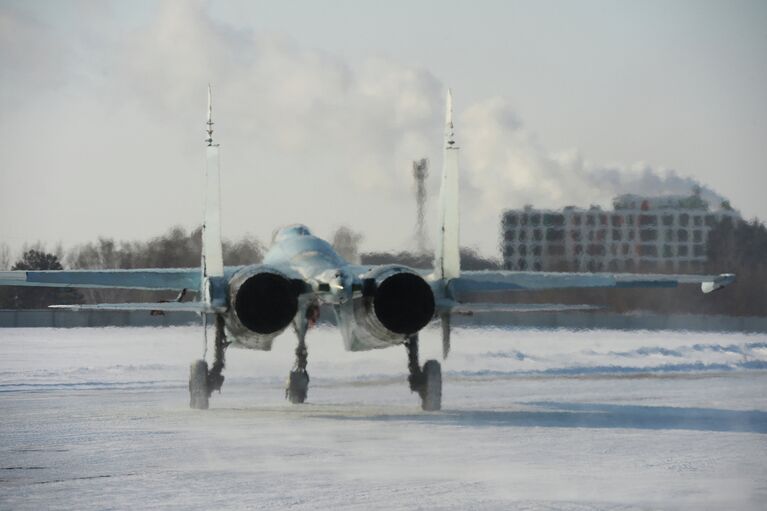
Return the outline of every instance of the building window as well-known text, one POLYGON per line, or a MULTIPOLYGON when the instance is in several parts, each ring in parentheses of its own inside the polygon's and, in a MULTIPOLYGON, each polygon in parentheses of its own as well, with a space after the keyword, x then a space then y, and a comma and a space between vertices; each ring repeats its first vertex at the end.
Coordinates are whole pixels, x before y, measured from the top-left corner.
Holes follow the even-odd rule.
POLYGON ((571 232, 571 236, 572 240, 576 241, 580 241, 581 239, 581 234, 580 230, 572 230, 571 232))
POLYGON ((639 222, 641 226, 656 226, 657 224, 657 217, 656 215, 652 215, 642 214, 644 215, 640 215, 639 222))
POLYGON ((639 246, 639 256, 646 256, 657 257, 657 246, 653 244, 644 244, 639 246))
POLYGON ((520 225, 522 226, 526 226, 528 223, 528 215, 526 214, 522 214, 520 217, 520 225))
POLYGON ((532 252, 534 256, 541 256, 542 252, 542 248, 540 245, 536 245, 532 247, 532 252))
POLYGON ((622 239, 622 233, 620 229, 613 229, 612 232, 612 239, 615 241, 621 241, 622 239))
POLYGON ((548 254, 551 256, 563 256, 565 253, 565 249, 564 245, 558 244, 551 244, 553 245, 548 245, 547 250, 548 254))
POLYGON ((574 252, 576 255, 580 255, 583 251, 583 248, 581 244, 576 244, 574 247, 574 252))
POLYGON ((582 221, 581 219, 581 215, 579 214, 574 214, 572 217, 572 221, 573 225, 580 226, 582 221))
POLYGON ((697 215, 693 217, 693 222, 694 226, 702 226, 703 221, 703 217, 699 215, 697 215))
POLYGON ((612 215, 611 219, 612 225, 612 226, 617 227, 619 227, 623 225, 623 217, 620 215, 612 215))
POLYGON ((705 225, 709 227, 713 227, 716 223, 716 219, 714 215, 708 214, 710 215, 706 215, 705 220, 705 225))
POLYGON ((673 253, 672 246, 667 244, 663 246, 663 257, 668 258, 673 257, 673 253))
POLYGON ((534 229, 533 234, 533 239, 536 241, 541 241, 542 239, 542 233, 541 229, 534 229))
POLYGON ((506 217, 506 223, 510 225, 511 226, 517 226, 518 224, 518 219, 517 215, 513 214, 508 214, 506 217))
POLYGON ((628 243, 624 243, 622 246, 622 253, 624 256, 628 255, 630 250, 630 246, 628 243))
POLYGON ((549 228, 546 233, 546 241, 560 241, 564 240, 564 229, 555 229, 549 228))
POLYGON ((687 257, 688 255, 688 249, 687 245, 679 245, 677 248, 677 256, 682 257, 687 257))
POLYGON ((593 256, 604 256, 606 252, 604 244, 593 244, 593 243, 588 245, 587 250, 588 255, 593 256))
POLYGON ((684 213, 679 215, 679 225, 682 226, 688 226, 689 222, 689 214, 684 213))
POLYGON ((693 246, 693 255, 696 257, 701 257, 705 256, 705 249, 703 244, 697 244, 693 246))
POLYGON ((590 226, 594 226, 595 224, 595 216, 590 214, 586 216, 586 225, 590 226))
POLYGON ((530 218, 531 222, 531 225, 536 226, 540 225, 541 219, 541 215, 539 214, 532 214, 530 218))
POLYGON ((540 262, 535 262, 533 266, 534 271, 540 271, 542 270, 542 266, 540 262))
POLYGON ((635 232, 634 230, 630 230, 628 233, 628 237, 629 241, 633 241, 635 238, 635 232))
POLYGON ((642 229, 640 232, 640 240, 644 242, 653 241, 657 240, 657 236, 658 232, 654 229, 642 229))
POLYGON ((505 257, 509 257, 513 256, 515 252, 514 247, 510 246, 506 246, 504 250, 504 255, 505 257))
POLYGON ((672 226, 673 224, 673 219, 674 219, 673 215, 663 215, 662 220, 663 225, 666 226, 672 226))
POLYGON ((527 238, 527 234, 525 230, 520 230, 519 233, 518 237, 519 241, 525 241, 527 238))
POLYGON ((640 271, 646 272, 649 271, 653 271, 657 270, 657 268, 658 262, 653 260, 644 260, 640 261, 640 271))
POLYGON ((521 256, 526 256, 527 254, 527 246, 525 245, 520 245, 518 249, 520 257, 521 256))
POLYGON ((543 214, 543 220, 544 226, 564 226, 564 215, 560 214, 543 214))
POLYGON ((693 233, 693 241, 697 243, 703 242, 702 241, 702 231, 700 230, 694 230, 693 233))
POLYGON ((527 264, 525 259, 521 258, 519 258, 518 261, 518 266, 519 270, 524 270, 527 268, 527 264))
POLYGON ((600 214, 599 217, 599 221, 601 226, 606 226, 607 224, 607 215, 605 214, 600 214))
POLYGON ((514 230, 507 230, 505 233, 505 240, 510 241, 512 241, 516 239, 516 231, 514 230))
POLYGON ((689 241, 688 240, 688 231, 684 229, 679 229, 677 233, 677 237, 678 241, 683 242, 689 241))
POLYGON ((673 230, 671 229, 666 229, 665 232, 665 241, 673 241, 673 230))

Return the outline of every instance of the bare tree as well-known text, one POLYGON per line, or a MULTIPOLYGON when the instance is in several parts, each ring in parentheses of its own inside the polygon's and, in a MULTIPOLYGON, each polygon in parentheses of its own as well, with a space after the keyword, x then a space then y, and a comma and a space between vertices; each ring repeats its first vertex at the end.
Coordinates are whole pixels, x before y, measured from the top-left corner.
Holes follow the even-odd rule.
MULTIPOLYGON (((18 309, 33 309, 44 308, 53 304, 70 304, 82 302, 82 296, 75 289, 67 288, 37 288, 15 287, 5 288, 0 296, 0 306, 18 309)), ((20 260, 13 265, 12 270, 62 270, 63 268, 55 254, 35 249, 25 250, 20 260)))
POLYGON ((9 246, 5 243, 0 243, 0 271, 4 271, 10 269, 11 265, 11 251, 9 246))
POLYGON ((332 245, 336 252, 348 262, 354 264, 359 264, 360 260, 359 249, 359 244, 363 237, 361 233, 358 233, 345 226, 341 226, 336 231, 333 237, 332 245))

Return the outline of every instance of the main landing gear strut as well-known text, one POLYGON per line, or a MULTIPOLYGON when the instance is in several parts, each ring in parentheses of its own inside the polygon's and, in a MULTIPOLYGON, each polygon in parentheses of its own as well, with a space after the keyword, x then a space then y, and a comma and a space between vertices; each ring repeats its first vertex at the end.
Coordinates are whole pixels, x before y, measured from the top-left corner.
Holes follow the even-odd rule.
POLYGON ((441 409, 442 386, 441 369, 440 363, 435 360, 428 360, 421 369, 419 364, 418 343, 419 341, 417 333, 407 339, 404 343, 408 354, 408 362, 409 374, 408 381, 412 392, 418 392, 421 400, 421 406, 424 411, 437 411, 441 409))
POLYGON ((285 396, 292 404, 300 404, 305 402, 308 394, 308 388, 310 379, 307 370, 308 356, 308 352, 305 340, 308 329, 316 324, 319 314, 319 305, 310 303, 302 313, 299 313, 293 323, 294 329, 298 338, 298 342, 295 352, 296 358, 293 369, 290 373, 285 391, 285 396))
POLYGON ((230 343, 226 338, 225 327, 223 316, 216 314, 215 335, 215 343, 214 360, 212 368, 209 371, 207 363, 203 358, 192 363, 190 369, 189 389, 190 395, 190 407, 194 409, 207 409, 209 406, 209 401, 210 397, 214 391, 220 391, 224 381, 223 370, 225 366, 225 351, 230 343))

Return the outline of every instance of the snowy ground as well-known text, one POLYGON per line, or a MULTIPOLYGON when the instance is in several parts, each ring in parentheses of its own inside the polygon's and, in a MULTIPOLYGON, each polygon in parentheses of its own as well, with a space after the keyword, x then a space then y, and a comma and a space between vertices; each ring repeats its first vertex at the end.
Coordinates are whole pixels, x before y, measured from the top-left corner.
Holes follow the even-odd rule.
MULTIPOLYGON (((323 330, 310 332, 310 404, 294 407, 283 401, 283 383, 292 362, 293 339, 285 335, 270 353, 230 350, 223 394, 214 396, 211 410, 202 412, 186 409, 188 363, 201 353, 200 332, 194 327, 158 329, 0 329, 0 509, 499 509, 764 509, 767 498, 767 336, 654 332, 482 331, 458 330, 452 355, 444 364, 444 412, 423 413, 407 387, 405 348, 353 354, 343 352, 337 331, 323 330)), ((438 355, 437 330, 427 332, 421 345, 424 359, 438 355)))

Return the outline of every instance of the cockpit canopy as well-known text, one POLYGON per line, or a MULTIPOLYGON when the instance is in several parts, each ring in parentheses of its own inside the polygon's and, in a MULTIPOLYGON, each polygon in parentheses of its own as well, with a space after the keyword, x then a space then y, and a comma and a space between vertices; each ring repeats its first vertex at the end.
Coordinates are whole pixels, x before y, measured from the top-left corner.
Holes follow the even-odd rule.
POLYGON ((292 225, 286 226, 279 229, 273 234, 272 244, 280 243, 285 240, 296 237, 303 236, 312 236, 312 234, 308 227, 302 224, 294 224, 292 225))

